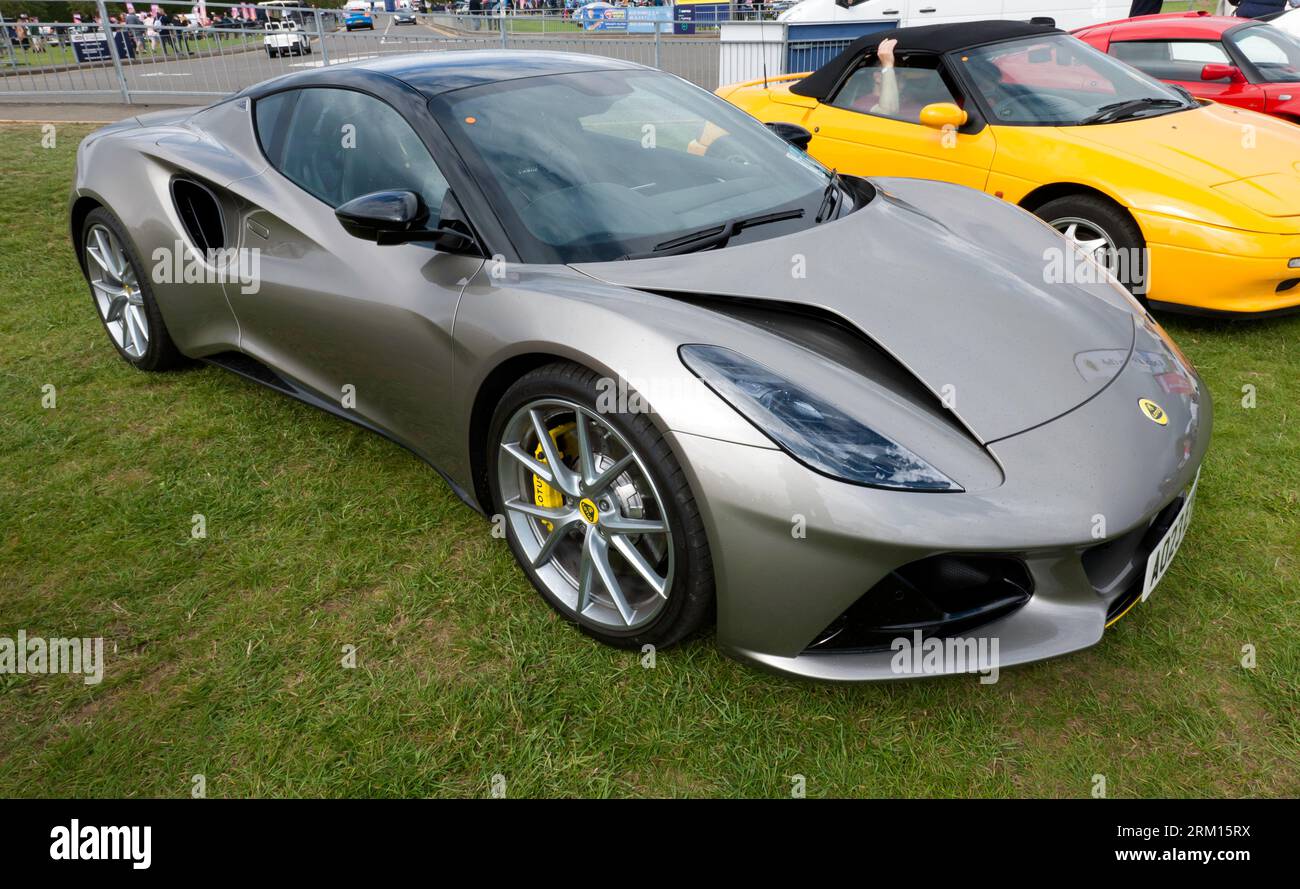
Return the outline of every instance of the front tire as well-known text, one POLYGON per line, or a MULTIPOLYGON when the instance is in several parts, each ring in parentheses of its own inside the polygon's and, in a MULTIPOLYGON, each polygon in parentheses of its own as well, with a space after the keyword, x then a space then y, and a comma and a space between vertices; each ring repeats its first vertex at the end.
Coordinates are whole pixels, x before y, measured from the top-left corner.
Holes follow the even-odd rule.
MULTIPOLYGON (((559 614, 599 640, 616 647, 670 646, 698 630, 712 616, 714 597, 712 564, 702 520, 685 475, 664 438, 643 411, 602 411, 600 378, 589 369, 561 361, 530 372, 511 386, 497 406, 488 432, 487 475, 496 511, 504 517, 508 544, 532 584, 559 614)), ((637 407, 632 398, 618 408, 637 407)))
POLYGON ((1140 296, 1146 293, 1147 271, 1145 241, 1137 224, 1123 208, 1103 197, 1087 194, 1076 194, 1055 199, 1039 207, 1034 213, 1112 272, 1131 293, 1140 296))
POLYGON ((152 292, 151 283, 121 223, 114 214, 102 207, 90 212, 83 223, 81 235, 81 259, 93 302, 106 332, 121 357, 136 368, 146 371, 163 371, 179 365, 183 359, 168 332, 152 292))

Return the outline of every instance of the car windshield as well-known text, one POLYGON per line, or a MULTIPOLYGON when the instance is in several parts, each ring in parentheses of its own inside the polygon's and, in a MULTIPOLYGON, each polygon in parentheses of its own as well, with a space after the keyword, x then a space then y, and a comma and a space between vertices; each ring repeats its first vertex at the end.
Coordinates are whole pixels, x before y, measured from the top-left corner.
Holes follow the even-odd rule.
POLYGON ((953 54, 952 63, 968 75, 997 124, 1027 126, 1066 126, 1110 123, 1198 107, 1189 97, 1072 37, 1063 34, 1010 41, 953 54))
POLYGON ((1256 70, 1263 81, 1275 83, 1288 83, 1300 81, 1300 40, 1285 32, 1269 25, 1247 27, 1226 36, 1256 70))
POLYGON ((671 75, 641 69, 536 76, 453 91, 430 101, 431 110, 494 204, 524 261, 545 263, 613 260, 655 251, 673 241, 736 221, 751 221, 735 229, 730 243, 768 238, 814 225, 831 179, 827 170, 735 107, 671 75))

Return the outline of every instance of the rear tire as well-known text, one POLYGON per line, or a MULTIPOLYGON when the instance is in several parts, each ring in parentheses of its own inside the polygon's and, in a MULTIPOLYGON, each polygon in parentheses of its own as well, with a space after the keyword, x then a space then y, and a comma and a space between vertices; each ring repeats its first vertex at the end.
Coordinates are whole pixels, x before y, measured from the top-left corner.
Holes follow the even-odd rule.
POLYGON ((120 220, 106 208, 100 207, 90 212, 82 224, 80 257, 96 311, 111 342, 121 357, 137 369, 148 371, 164 371, 180 365, 184 360, 169 334, 153 294, 150 280, 120 220))
POLYGON ((710 552, 701 516, 685 475, 662 434, 644 413, 599 411, 600 379, 595 372, 570 362, 556 362, 528 373, 506 391, 495 411, 487 438, 488 479, 496 512, 505 517, 506 538, 520 566, 544 599, 563 617, 603 643, 622 648, 672 645, 700 629, 714 614, 714 581, 710 552), (567 477, 537 491, 538 478, 517 454, 535 455, 541 440, 536 430, 539 421, 552 435, 567 477), (564 501, 538 516, 539 497, 564 501), (583 422, 585 440, 575 425, 583 422), (600 483, 599 475, 616 474, 600 483))
POLYGON ((1034 213, 1087 252, 1110 250, 1110 259, 1103 262, 1129 291, 1140 298, 1145 295, 1148 276, 1145 242, 1140 229, 1127 211, 1108 199, 1092 194, 1074 194, 1052 200, 1037 209, 1034 213))

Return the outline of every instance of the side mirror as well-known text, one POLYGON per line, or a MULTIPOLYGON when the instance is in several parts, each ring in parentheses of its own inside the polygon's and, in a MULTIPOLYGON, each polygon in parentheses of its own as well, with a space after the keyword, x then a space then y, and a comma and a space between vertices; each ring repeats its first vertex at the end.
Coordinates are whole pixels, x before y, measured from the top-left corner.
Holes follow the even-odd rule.
POLYGON ((441 219, 436 227, 428 228, 429 210, 418 194, 404 189, 369 193, 347 202, 336 209, 335 215, 349 234, 382 246, 418 242, 432 242, 437 249, 447 252, 478 252, 475 239, 452 192, 448 190, 444 197, 441 219))
POLYGON ((812 133, 800 125, 784 122, 770 122, 765 125, 785 141, 801 150, 806 151, 812 137, 812 133))
POLYGON ((1204 66, 1201 72, 1201 81, 1215 81, 1227 79, 1232 83, 1245 83, 1246 79, 1242 71, 1234 65, 1218 63, 1211 63, 1204 66))
POLYGON ((919 121, 922 125, 941 130, 949 126, 957 128, 965 125, 968 119, 968 114, 954 103, 942 102, 926 105, 920 112, 919 121))
POLYGON ((437 249, 446 252, 483 255, 466 216, 453 192, 449 188, 443 198, 434 244, 437 249))
POLYGON ((381 235, 407 233, 421 228, 428 215, 422 199, 415 192, 394 190, 374 192, 355 198, 336 208, 335 215, 348 233, 364 240, 379 241, 381 235))

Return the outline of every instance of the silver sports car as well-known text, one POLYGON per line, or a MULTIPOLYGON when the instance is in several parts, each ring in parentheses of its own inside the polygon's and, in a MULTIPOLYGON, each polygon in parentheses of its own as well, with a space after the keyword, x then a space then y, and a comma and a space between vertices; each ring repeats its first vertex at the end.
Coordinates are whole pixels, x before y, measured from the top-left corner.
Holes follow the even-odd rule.
MULTIPOLYGON (((596 56, 478 51, 391 57, 288 74, 203 109, 152 113, 100 130, 81 143, 70 209, 71 234, 102 323, 123 359, 141 370, 164 370, 187 358, 209 361, 378 432, 417 453, 505 536, 524 573, 551 606, 599 640, 619 646, 669 645, 713 622, 725 651, 778 671, 824 679, 861 680, 913 674, 904 646, 994 641, 1002 667, 1084 648, 1159 582, 1184 535, 1211 426, 1210 400, 1189 363, 1156 322, 1106 274, 1033 216, 976 191, 931 181, 839 177, 805 156, 806 130, 770 130, 717 97, 662 72, 596 56)), ((944 659, 925 672, 968 669, 944 659)))

